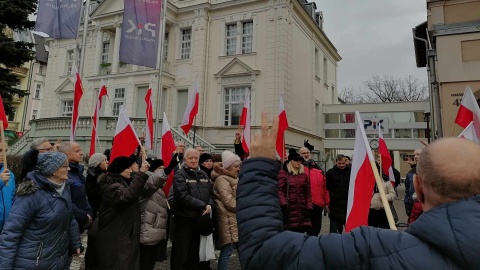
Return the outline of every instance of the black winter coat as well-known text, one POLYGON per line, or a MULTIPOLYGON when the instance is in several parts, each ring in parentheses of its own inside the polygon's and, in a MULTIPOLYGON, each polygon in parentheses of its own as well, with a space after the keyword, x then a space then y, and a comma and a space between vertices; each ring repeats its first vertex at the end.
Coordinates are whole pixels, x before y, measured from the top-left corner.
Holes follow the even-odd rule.
POLYGON ((478 227, 480 220, 480 195, 437 206, 424 213, 404 232, 362 226, 344 234, 330 234, 319 237, 306 237, 302 234, 283 230, 281 214, 277 192, 277 169, 274 160, 259 158, 253 158, 244 162, 241 169, 237 192, 237 218, 239 233, 239 256, 242 269, 282 270, 309 269, 321 270, 326 269, 361 269, 365 270, 372 269, 479 269, 480 259, 477 245, 480 240, 480 231, 478 227))
POLYGON ((88 201, 92 209, 93 216, 94 220, 97 216, 100 205, 101 199, 98 186, 98 180, 99 176, 103 173, 99 167, 93 168, 90 167, 87 171, 87 175, 85 184, 86 192, 88 199, 88 201))
POLYGON ((347 166, 343 171, 335 166, 326 172, 326 184, 330 197, 330 213, 329 217, 335 219, 344 220, 345 222, 346 217, 348 198, 349 185, 350 181, 351 167, 347 166))
POLYGON ((210 179, 205 172, 199 169, 190 169, 184 164, 181 169, 180 169, 175 173, 173 185, 174 196, 175 214, 182 217, 193 218, 198 218, 204 211, 207 205, 210 205, 213 210, 214 202, 213 185, 210 179))
POLYGON ((98 215, 98 232, 96 242, 96 250, 98 261, 98 269, 135 270, 139 268, 139 253, 141 214, 139 199, 149 175, 139 171, 129 185, 121 175, 109 173, 101 176, 99 180, 99 188, 101 196, 101 203, 98 215))

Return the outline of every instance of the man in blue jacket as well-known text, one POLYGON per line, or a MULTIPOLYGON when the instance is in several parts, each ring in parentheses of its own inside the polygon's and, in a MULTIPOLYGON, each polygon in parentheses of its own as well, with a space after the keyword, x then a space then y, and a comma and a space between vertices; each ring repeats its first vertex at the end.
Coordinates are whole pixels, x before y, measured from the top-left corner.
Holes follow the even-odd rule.
POLYGON ((7 144, 0 141, 0 233, 2 232, 4 223, 8 217, 11 207, 13 198, 15 194, 15 179, 14 174, 9 172, 10 171, 4 169, 3 151, 7 151, 7 144))
POLYGON ((87 199, 85 183, 86 179, 84 175, 84 167, 79 163, 83 161, 83 153, 78 143, 74 142, 63 142, 60 147, 60 152, 66 153, 68 160, 70 169, 68 173, 68 177, 72 182, 70 187, 75 219, 77 222, 81 233, 92 224, 93 220, 92 215, 93 217, 92 209, 87 199))
POLYGON ((427 146, 423 151, 417 167, 417 175, 414 180, 415 190, 425 212, 404 232, 362 226, 346 234, 332 234, 319 237, 306 236, 299 233, 284 231, 278 197, 277 182, 278 167, 274 161, 276 137, 279 118, 275 117, 271 131, 267 125, 267 114, 262 117, 262 134, 256 134, 250 148, 250 159, 243 163, 241 170, 237 193, 237 217, 239 233, 239 250, 242 269, 411 269, 478 269, 480 262, 478 252, 480 212, 480 193, 480 168, 470 164, 480 164, 480 145, 467 140, 455 138, 439 140, 427 146), (455 160, 455 166, 451 166, 451 160, 455 160))

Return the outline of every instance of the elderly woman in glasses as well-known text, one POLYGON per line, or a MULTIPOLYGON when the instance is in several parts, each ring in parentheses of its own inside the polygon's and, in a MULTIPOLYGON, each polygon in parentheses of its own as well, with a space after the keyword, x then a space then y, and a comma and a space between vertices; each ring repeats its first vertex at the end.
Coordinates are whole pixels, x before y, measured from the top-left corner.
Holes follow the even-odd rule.
POLYGON ((12 207, 10 214, 0 237, 0 269, 26 269, 30 268, 43 269, 70 269, 71 254, 81 254, 81 243, 78 226, 73 216, 73 205, 71 199, 68 177, 69 168, 66 154, 56 152, 47 152, 38 155, 36 167, 38 169, 27 174, 25 181, 18 186, 15 202, 12 207))

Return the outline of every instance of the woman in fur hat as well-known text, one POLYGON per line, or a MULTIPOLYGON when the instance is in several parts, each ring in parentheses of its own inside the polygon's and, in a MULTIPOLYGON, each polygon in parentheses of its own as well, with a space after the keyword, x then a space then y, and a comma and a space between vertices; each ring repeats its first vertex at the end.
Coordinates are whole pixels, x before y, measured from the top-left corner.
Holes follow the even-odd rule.
POLYGON ((216 245, 221 251, 218 263, 217 269, 222 270, 227 270, 230 258, 233 251, 233 247, 238 241, 238 232, 236 216, 236 193, 241 162, 240 157, 227 150, 222 153, 222 163, 215 163, 213 167, 214 169, 211 175, 214 182, 214 190, 217 212, 216 222, 217 220, 217 238, 216 245))
POLYGON ((144 190, 145 184, 148 178, 147 172, 149 168, 148 162, 144 161, 139 171, 136 172, 134 180, 131 177, 132 172, 137 170, 138 166, 135 159, 128 157, 122 156, 114 159, 109 166, 107 170, 107 174, 101 176, 98 183, 101 196, 101 202, 98 214, 98 232, 96 238, 97 269, 101 269, 132 270, 139 269, 139 253, 141 214, 139 198, 144 190))
POLYGON ((71 200, 70 185, 68 178, 69 167, 66 154, 58 152, 46 152, 38 155, 36 166, 37 170, 28 173, 25 180, 18 186, 15 202, 12 207, 10 214, 0 237, 0 269, 70 269, 71 254, 81 254, 81 243, 78 226, 73 216, 73 205, 71 200))

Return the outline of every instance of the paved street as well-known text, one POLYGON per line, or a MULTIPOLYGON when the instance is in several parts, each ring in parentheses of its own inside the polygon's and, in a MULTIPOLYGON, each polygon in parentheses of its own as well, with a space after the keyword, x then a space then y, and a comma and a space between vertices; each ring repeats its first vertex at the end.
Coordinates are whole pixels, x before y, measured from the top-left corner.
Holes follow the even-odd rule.
MULTIPOLYGON (((403 199, 404 193, 404 186, 402 186, 397 189, 398 193, 398 197, 395 198, 394 204, 400 223, 406 223, 407 219, 404 209, 403 199)), ((241 269, 238 257, 238 253, 233 253, 230 264, 229 269, 234 270, 239 270, 241 269)), ((83 256, 75 258, 71 266, 71 270, 84 269, 83 264, 83 256)), ((329 230, 329 221, 328 217, 323 217, 322 227, 321 234, 327 234, 329 230)), ((156 264, 155 269, 161 270, 170 269, 170 265, 169 260, 156 264)), ((212 261, 211 264, 212 269, 216 269, 217 261, 212 261)), ((169 247, 167 253, 169 259, 170 257, 171 246, 169 243, 169 247)), ((219 258, 219 251, 216 251, 216 257, 219 258)), ((84 237, 84 244, 86 247, 86 237, 84 237)), ((404 230, 405 228, 400 227, 399 230, 404 230)))

